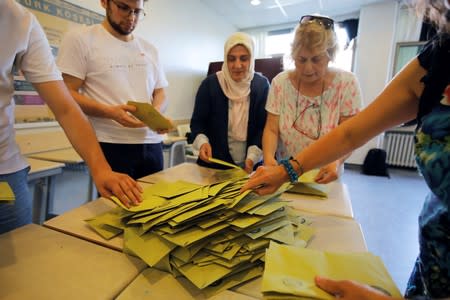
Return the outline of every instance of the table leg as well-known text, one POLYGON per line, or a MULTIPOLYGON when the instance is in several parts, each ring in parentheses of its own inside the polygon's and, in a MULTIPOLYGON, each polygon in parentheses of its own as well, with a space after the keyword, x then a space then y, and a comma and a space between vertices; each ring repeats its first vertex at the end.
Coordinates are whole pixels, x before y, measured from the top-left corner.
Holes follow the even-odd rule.
POLYGON ((45 221, 47 213, 47 197, 48 181, 46 177, 35 180, 29 182, 29 186, 33 187, 34 193, 33 191, 32 219, 33 223, 37 224, 41 224, 45 221))
POLYGON ((46 204, 45 216, 45 220, 48 220, 50 217, 50 215, 53 210, 54 203, 55 187, 55 175, 47 177, 47 185, 46 204))

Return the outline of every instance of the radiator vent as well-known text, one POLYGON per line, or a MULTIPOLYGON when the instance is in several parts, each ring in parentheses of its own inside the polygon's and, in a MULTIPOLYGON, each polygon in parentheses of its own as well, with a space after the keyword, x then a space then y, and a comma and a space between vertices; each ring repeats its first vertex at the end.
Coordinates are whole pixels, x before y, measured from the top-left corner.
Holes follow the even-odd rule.
POLYGON ((384 138, 384 148, 387 154, 387 165, 393 166, 415 168, 417 167, 415 160, 414 147, 414 132, 409 130, 393 130, 385 132, 384 138))

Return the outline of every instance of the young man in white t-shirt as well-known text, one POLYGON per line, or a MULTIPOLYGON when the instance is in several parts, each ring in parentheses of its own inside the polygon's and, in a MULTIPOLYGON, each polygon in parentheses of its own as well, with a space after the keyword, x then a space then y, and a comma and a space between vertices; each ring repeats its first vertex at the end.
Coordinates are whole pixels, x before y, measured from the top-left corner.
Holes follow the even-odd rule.
POLYGON ((0 234, 31 222, 31 210, 32 200, 27 184, 28 164, 25 159, 21 156, 19 148, 15 141, 14 120, 14 106, 13 95, 14 91, 13 70, 20 69, 27 80, 31 82, 39 94, 46 102, 51 109, 75 148, 88 165, 98 190, 102 196, 109 197, 116 194, 125 205, 138 204, 141 200, 142 188, 131 178, 124 174, 113 172, 104 157, 96 139, 94 131, 63 83, 61 75, 56 66, 47 40, 37 20, 29 11, 13 0, 0 0, 0 41, 1 45, 0 58, 0 181, 9 183, 14 193, 15 200, 12 204, 0 202, 0 234))
POLYGON ((135 108, 126 103, 130 100, 150 103, 159 111, 164 107, 166 100, 164 88, 168 86, 156 48, 150 43, 133 33, 140 19, 144 17, 144 0, 101 0, 101 5, 106 9, 106 17, 101 24, 81 27, 66 34, 60 47, 57 62, 66 84, 72 95, 89 118, 105 155, 113 170, 126 173, 133 178, 137 179, 163 169, 162 138, 158 133, 151 130, 130 114, 135 108))

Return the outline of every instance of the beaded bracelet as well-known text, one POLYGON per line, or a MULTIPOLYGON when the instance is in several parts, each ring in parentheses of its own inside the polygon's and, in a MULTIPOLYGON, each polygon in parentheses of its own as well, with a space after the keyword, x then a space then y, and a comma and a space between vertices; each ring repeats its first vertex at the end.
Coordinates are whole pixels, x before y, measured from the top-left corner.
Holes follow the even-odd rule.
POLYGON ((289 159, 282 159, 281 161, 280 159, 280 164, 285 168, 288 174, 290 181, 290 182, 294 183, 298 181, 298 174, 297 174, 289 161, 289 159))
POLYGON ((299 161, 293 157, 292 156, 288 159, 291 161, 295 162, 297 164, 299 171, 297 174, 299 175, 297 176, 301 176, 304 173, 303 168, 299 161))

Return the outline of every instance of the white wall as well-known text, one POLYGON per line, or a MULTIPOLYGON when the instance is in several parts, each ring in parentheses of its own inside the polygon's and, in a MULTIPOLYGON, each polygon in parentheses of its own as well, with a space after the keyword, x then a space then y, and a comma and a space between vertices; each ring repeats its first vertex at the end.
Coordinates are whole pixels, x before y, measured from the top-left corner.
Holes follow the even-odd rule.
MULTIPOLYGON (((193 109, 195 95, 200 82, 206 75, 209 62, 223 60, 223 46, 227 37, 237 29, 228 23, 198 0, 148 0, 145 5, 147 15, 138 25, 136 32, 155 45, 159 52, 169 83, 167 91, 169 105, 166 112, 168 116, 175 120, 184 119, 190 119, 193 109)), ((106 14, 100 4, 100 0, 68 0, 73 3, 103 14, 106 14)))
MULTIPOLYGON (((170 85, 167 92, 170 101, 167 111, 168 116, 175 120, 191 118, 195 94, 199 84, 206 74, 209 61, 223 60, 223 44, 228 35, 237 30, 234 26, 224 21, 222 17, 212 11, 198 0, 149 0, 146 4, 147 17, 138 25, 137 32, 152 43, 158 48, 170 85)), ((395 47, 394 37, 399 7, 398 1, 389 0, 385 2, 366 6, 361 9, 360 16, 357 47, 355 61, 355 72, 360 82, 364 100, 363 107, 367 106, 381 91, 387 82, 392 65, 391 61, 395 47)), ((379 147, 378 139, 374 139, 359 149, 348 159, 349 163, 361 164, 369 148, 379 147)), ((100 0, 67 0, 73 3, 104 14, 104 10, 100 5, 100 0)))
MULTIPOLYGON (((397 1, 388 1, 362 7, 360 13, 357 46, 355 61, 355 73, 360 83, 363 96, 363 107, 365 107, 373 101, 376 96, 380 93, 388 81, 391 72, 392 62, 392 55, 395 48, 395 28, 396 28, 399 5, 397 1)), ((382 137, 377 137, 355 151, 347 161, 348 163, 361 164, 370 148, 382 147, 381 142, 382 137)))

